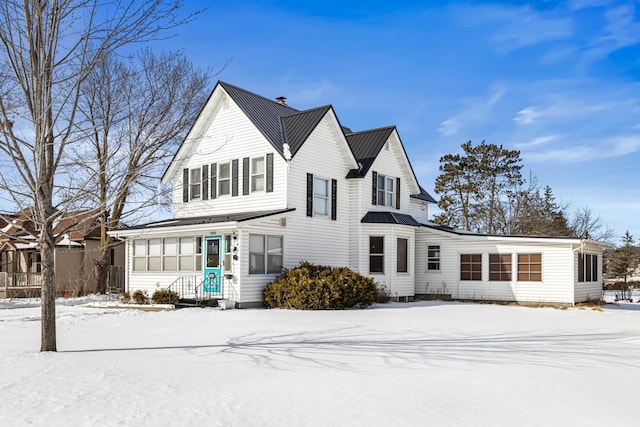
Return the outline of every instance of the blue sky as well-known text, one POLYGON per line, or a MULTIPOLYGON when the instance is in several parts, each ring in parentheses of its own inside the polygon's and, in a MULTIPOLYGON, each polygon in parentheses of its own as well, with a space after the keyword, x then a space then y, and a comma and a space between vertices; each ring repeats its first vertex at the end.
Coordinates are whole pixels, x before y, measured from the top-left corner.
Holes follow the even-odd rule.
POLYGON ((187 8, 208 7, 196 20, 176 30, 177 35, 158 44, 164 49, 183 49, 195 64, 218 71, 227 60, 232 60, 217 78, 269 97, 286 96, 290 106, 303 109, 332 103, 342 124, 356 130, 396 125, 420 183, 432 193, 441 155, 460 151, 460 145, 468 140, 493 143, 520 150, 526 172, 533 171, 541 185, 550 185, 558 199, 571 203, 571 210, 587 206, 620 235, 627 229, 640 241, 640 171, 640 3, 631 1, 579 0, 566 2, 380 1, 208 1, 187 1, 187 8))

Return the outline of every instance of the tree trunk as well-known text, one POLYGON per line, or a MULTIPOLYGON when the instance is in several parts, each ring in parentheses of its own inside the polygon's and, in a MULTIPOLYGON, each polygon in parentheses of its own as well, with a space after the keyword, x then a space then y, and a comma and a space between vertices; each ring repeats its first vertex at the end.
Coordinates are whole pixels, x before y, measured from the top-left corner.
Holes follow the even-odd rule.
POLYGON ((41 272, 43 280, 41 291, 41 351, 57 351, 56 336, 56 327, 55 306, 56 288, 54 258, 54 248, 55 248, 51 221, 47 221, 46 229, 42 231, 40 240, 41 248, 41 272))

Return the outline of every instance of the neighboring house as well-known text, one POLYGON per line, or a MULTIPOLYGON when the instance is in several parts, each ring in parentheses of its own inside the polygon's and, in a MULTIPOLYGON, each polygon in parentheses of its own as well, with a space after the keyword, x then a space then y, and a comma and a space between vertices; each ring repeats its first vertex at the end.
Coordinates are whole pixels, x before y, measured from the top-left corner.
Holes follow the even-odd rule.
POLYGON ((424 294, 446 294, 458 299, 483 299, 528 302, 572 303, 601 297, 602 245, 588 240, 556 238, 488 236, 468 233, 428 223, 428 205, 436 202, 419 184, 395 126, 355 132, 341 125, 331 105, 300 111, 287 106, 282 98, 275 102, 232 85, 219 81, 199 116, 162 178, 163 183, 173 183, 173 218, 111 233, 126 240, 127 289, 152 291, 170 286, 180 293, 197 292, 237 301, 241 307, 260 306, 263 288, 284 268, 291 268, 303 261, 326 265, 347 266, 385 285, 396 299, 407 301, 424 294))
MULTIPOLYGON (((54 224, 55 248, 55 272, 57 293, 61 295, 66 292, 70 294, 79 289, 94 289, 95 282, 93 261, 99 256, 100 244, 100 231, 97 220, 86 211, 64 213, 54 224)), ((11 215, 3 215, 4 219, 0 227, 0 288, 36 288, 42 285, 40 248, 35 237, 37 233, 34 223, 30 219, 32 210, 28 208, 11 215)), ((111 266, 124 266, 124 245, 120 244, 111 250, 111 266)), ((112 276, 118 273, 116 268, 111 268, 112 276)))

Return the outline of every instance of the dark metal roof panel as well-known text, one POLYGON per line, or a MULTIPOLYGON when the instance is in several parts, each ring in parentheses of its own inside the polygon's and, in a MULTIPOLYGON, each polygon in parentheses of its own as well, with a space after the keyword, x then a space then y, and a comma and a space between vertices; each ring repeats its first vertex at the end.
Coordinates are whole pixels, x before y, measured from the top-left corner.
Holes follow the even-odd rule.
POLYGON ((410 197, 416 199, 426 201, 432 203, 437 203, 437 201, 421 186, 419 186, 420 190, 420 193, 410 195, 410 197))
POLYGON ((346 135, 347 140, 356 160, 362 165, 359 171, 350 171, 348 177, 365 176, 382 148, 395 128, 394 126, 387 127, 359 132, 346 135))
POLYGON ((267 139, 282 156, 283 152, 283 139, 280 121, 280 117, 290 115, 298 112, 298 110, 235 86, 225 82, 220 81, 219 83, 234 101, 267 139))
POLYGON ((292 156, 295 156, 296 153, 319 123, 331 108, 331 106, 324 106, 307 110, 281 117, 282 126, 282 130, 284 134, 284 141, 289 145, 292 156))
POLYGON ((157 228, 183 226, 205 224, 211 224, 229 222, 241 222, 256 219, 268 217, 273 215, 295 211, 295 208, 288 208, 288 209, 261 211, 247 212, 225 215, 204 216, 187 218, 173 218, 141 225, 124 228, 128 230, 157 228))
POLYGON ((412 217, 411 215, 398 213, 385 211, 381 212, 375 211, 370 211, 361 219, 361 223, 389 224, 405 225, 419 227, 421 224, 412 217))

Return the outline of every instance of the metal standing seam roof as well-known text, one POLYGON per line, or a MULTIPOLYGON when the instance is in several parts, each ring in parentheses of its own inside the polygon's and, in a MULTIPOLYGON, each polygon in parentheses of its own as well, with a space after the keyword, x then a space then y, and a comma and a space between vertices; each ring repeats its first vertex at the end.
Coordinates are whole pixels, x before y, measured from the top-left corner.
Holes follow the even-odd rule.
POLYGON ((395 128, 394 126, 387 127, 353 133, 346 135, 347 141, 356 159, 361 165, 360 170, 350 170, 346 178, 364 177, 374 162, 384 145, 395 128))
POLYGON ((328 105, 308 110, 302 111, 285 116, 281 116, 282 132, 284 135, 284 140, 289 146, 293 157, 307 139, 311 133, 332 107, 328 105))
POLYGON ((281 127, 280 117, 298 113, 299 111, 286 105, 277 102, 225 82, 219 81, 220 85, 234 101, 245 114, 281 155, 283 155, 283 133, 281 127))
POLYGON ((422 225, 411 216, 411 215, 385 211, 380 212, 378 211, 370 211, 365 214, 365 216, 361 219, 361 223, 378 224, 390 224, 405 225, 419 227, 422 225))
POLYGON ((416 199, 425 201, 433 203, 437 203, 437 202, 423 187, 419 185, 420 191, 420 193, 410 195, 410 197, 416 199))

